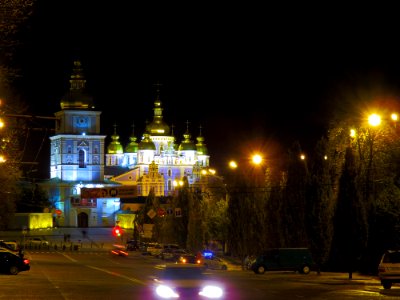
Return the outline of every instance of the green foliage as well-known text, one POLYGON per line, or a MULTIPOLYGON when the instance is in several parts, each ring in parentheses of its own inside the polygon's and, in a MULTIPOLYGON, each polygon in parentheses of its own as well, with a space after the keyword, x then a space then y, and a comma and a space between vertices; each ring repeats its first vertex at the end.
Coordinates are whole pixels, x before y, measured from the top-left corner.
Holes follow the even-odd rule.
POLYGON ((200 192, 193 192, 189 194, 189 199, 188 204, 189 208, 188 210, 189 214, 188 227, 188 232, 186 244, 186 249, 194 253, 201 251, 204 247, 204 239, 205 241, 204 234, 205 230, 203 222, 206 222, 204 213, 203 200, 200 192))
MULTIPOLYGON (((21 47, 23 39, 20 37, 26 33, 28 27, 26 23, 32 14, 36 0, 2 0, 0 3, 0 76, 0 87, 8 86, 17 78, 19 77, 19 71, 16 62, 15 55, 21 47)), ((4 96, 0 88, 0 97, 4 96)))
POLYGON ((306 247, 309 243, 307 235, 307 231, 305 226, 306 208, 306 188, 308 177, 307 160, 300 160, 301 148, 299 143, 295 142, 290 150, 288 154, 287 177, 286 185, 283 190, 282 203, 282 217, 284 221, 282 224, 284 243, 282 246, 287 247, 306 247))
POLYGON ((44 209, 50 209, 51 204, 46 194, 37 184, 33 184, 28 182, 19 182, 18 185, 19 188, 18 193, 19 194, 18 199, 16 202, 16 211, 20 213, 37 212, 44 212, 44 209))
POLYGON ((333 244, 333 256, 337 267, 343 270, 352 272, 357 260, 361 255, 367 245, 368 237, 368 226, 366 208, 357 185, 357 176, 356 161, 351 148, 349 147, 346 152, 344 168, 340 180, 340 187, 337 203, 336 213, 334 219, 334 224, 335 228, 333 244))
POLYGON ((333 233, 333 228, 332 219, 334 214, 335 202, 333 190, 334 185, 332 181, 333 179, 330 174, 332 160, 327 159, 328 147, 327 140, 323 138, 318 142, 316 149, 316 155, 313 159, 310 180, 308 183, 306 193, 306 209, 307 213, 306 218, 306 223, 307 233, 310 243, 310 248, 313 254, 314 260, 321 266, 327 262, 330 253, 333 233))

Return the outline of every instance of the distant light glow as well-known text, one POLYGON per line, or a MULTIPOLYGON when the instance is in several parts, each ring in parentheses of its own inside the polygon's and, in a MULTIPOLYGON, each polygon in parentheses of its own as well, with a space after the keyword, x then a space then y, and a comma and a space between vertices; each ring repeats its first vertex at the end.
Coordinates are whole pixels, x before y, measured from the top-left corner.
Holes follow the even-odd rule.
POLYGON ((305 160, 306 158, 307 157, 303 154, 301 154, 300 157, 301 160, 305 160))
POLYGON ((179 186, 183 186, 184 184, 182 180, 174 180, 173 183, 174 188, 175 187, 179 186))
POLYGON ((233 161, 233 160, 229 162, 229 167, 232 169, 236 169, 238 167, 238 163, 237 165, 236 161, 233 161))
POLYGON ((356 135, 356 130, 354 129, 350 129, 350 137, 355 137, 356 135))
POLYGON ((396 113, 392 113, 391 115, 391 119, 394 121, 398 121, 398 115, 396 113))

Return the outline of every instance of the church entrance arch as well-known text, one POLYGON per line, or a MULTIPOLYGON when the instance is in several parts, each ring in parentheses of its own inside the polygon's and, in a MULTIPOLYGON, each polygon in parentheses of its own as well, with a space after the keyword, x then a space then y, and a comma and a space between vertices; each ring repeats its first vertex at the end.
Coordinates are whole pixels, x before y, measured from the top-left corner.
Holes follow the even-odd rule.
POLYGON ((77 217, 78 217, 78 227, 83 228, 87 228, 88 226, 88 214, 84 212, 80 212, 77 217))

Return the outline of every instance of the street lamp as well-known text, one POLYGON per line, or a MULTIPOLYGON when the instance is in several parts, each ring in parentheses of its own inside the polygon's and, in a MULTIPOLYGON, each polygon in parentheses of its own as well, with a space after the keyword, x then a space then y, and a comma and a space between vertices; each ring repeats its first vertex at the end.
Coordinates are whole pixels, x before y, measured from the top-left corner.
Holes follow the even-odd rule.
POLYGON ((380 125, 381 123, 381 119, 380 115, 379 115, 375 113, 374 113, 370 115, 369 115, 368 119, 368 123, 372 126, 375 127, 380 125))
POLYGON ((252 161, 255 165, 259 165, 261 164, 263 159, 262 159, 261 155, 257 154, 254 154, 252 157, 252 161))
POLYGON ((228 162, 228 166, 231 172, 229 172, 230 178, 229 182, 234 186, 238 187, 238 186, 249 188, 253 190, 262 187, 265 182, 264 163, 265 160, 262 155, 258 153, 251 154, 247 159, 231 160, 228 162))

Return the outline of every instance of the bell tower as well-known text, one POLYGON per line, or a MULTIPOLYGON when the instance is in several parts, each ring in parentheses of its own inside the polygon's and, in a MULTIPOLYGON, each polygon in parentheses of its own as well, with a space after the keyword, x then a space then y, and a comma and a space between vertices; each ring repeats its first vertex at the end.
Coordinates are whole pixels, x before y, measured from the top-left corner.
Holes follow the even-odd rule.
POLYGON ((85 86, 86 82, 80 61, 75 61, 73 70, 70 80, 70 89, 60 101, 61 110, 55 113, 56 121, 55 135, 50 137, 51 143, 50 152, 50 179, 56 178, 65 181, 103 181, 104 177, 104 148, 105 136, 100 134, 100 111, 96 111, 92 97, 86 93, 85 86))

